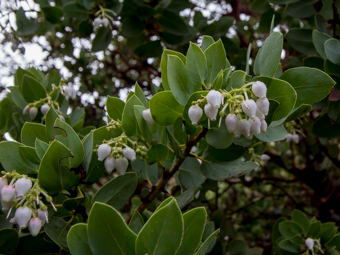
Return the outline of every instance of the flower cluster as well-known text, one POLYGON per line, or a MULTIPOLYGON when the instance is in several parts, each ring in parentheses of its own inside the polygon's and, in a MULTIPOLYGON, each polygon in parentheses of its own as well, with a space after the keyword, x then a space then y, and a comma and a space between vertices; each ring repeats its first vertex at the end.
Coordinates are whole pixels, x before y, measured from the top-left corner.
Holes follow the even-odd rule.
POLYGON ((39 186, 37 180, 17 173, 14 171, 10 173, 3 172, 4 176, 0 177, 0 194, 2 210, 4 211, 8 211, 7 218, 10 217, 15 208, 14 217, 9 221, 18 225, 20 231, 28 227, 29 231, 32 236, 38 235, 42 226, 48 221, 48 216, 47 207, 41 199, 41 194, 43 195, 46 201, 51 203, 52 207, 56 210, 52 202, 52 198, 44 191, 39 186), (7 182, 11 179, 10 183, 7 182))
MULTIPOLYGON (((239 137, 243 135, 248 138, 252 138, 253 134, 258 134, 267 130, 267 125, 265 118, 269 111, 269 101, 267 97, 266 98, 267 88, 263 82, 257 81, 246 84, 242 88, 229 91, 224 91, 220 92, 215 90, 210 90, 206 97, 206 104, 204 106, 204 112, 208 119, 208 124, 210 128, 210 121, 216 121, 219 112, 220 119, 219 126, 225 114, 225 110, 229 107, 229 112, 224 120, 228 131, 234 134, 235 137, 239 137), (251 89, 247 86, 252 85, 251 89), (257 98, 256 101, 253 99, 257 98)), ((193 125, 197 125, 203 115, 203 111, 199 104, 205 103, 205 100, 198 100, 189 108, 188 115, 193 125)))
POLYGON ((290 142, 299 143, 299 135, 297 134, 287 134, 286 139, 287 142, 290 142))
POLYGON ((119 136, 108 141, 104 141, 104 143, 98 146, 97 150, 98 160, 100 161, 104 161, 104 166, 107 173, 110 174, 115 168, 119 174, 124 174, 128 167, 130 161, 134 161, 136 158, 136 153, 143 158, 146 154, 146 147, 137 143, 129 138, 123 133, 123 134, 119 136))

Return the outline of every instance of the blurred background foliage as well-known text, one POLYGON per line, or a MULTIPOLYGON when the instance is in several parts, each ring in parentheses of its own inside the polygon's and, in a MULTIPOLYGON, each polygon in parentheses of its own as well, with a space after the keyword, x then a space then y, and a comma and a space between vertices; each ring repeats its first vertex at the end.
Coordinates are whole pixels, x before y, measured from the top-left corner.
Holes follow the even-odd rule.
MULTIPOLYGON (((227 180, 221 183, 205 182, 200 193, 187 208, 203 205, 209 209, 209 218, 221 231, 218 241, 211 254, 262 254, 272 254, 271 232, 275 221, 281 217, 288 217, 295 208, 302 210, 310 217, 315 216, 322 221, 332 221, 340 225, 340 157, 339 153, 340 121, 340 0, 211 0, 101 0, 61 0, 1 1, 1 47, 4 55, 0 60, 2 77, 0 87, 2 98, 9 92, 9 79, 18 66, 22 68, 32 66, 46 72, 51 72, 55 69, 61 70, 62 77, 77 90, 77 96, 71 100, 70 107, 74 108, 85 105, 84 125, 98 125, 103 122, 105 99, 107 95, 118 95, 124 98, 137 81, 147 95, 159 90, 161 81, 160 60, 163 48, 172 49, 185 53, 190 41, 200 42, 200 35, 210 35, 216 39, 221 38, 226 50, 229 61, 238 69, 245 69, 247 49, 251 43, 250 61, 256 56, 257 50, 269 33, 272 21, 275 31, 283 32, 284 38, 281 72, 289 68, 303 65, 318 68, 328 73, 337 83, 328 98, 313 106, 313 111, 294 122, 289 131, 299 133, 299 143, 287 142, 272 143, 262 150, 271 157, 264 168, 248 176, 227 180), (39 46, 42 53, 40 65, 20 60, 16 55, 23 55, 32 43, 39 46), (244 240, 249 249, 239 248, 238 243, 229 240, 244 240)), ((0 133, 8 130, 14 139, 18 138, 23 120, 13 113, 22 111, 9 102, 7 97, 0 102, 0 133), (14 114, 8 116, 8 111, 14 114)), ((237 149, 215 150, 212 155, 228 155, 237 149)), ((171 186, 171 193, 176 195, 177 186, 171 186)))

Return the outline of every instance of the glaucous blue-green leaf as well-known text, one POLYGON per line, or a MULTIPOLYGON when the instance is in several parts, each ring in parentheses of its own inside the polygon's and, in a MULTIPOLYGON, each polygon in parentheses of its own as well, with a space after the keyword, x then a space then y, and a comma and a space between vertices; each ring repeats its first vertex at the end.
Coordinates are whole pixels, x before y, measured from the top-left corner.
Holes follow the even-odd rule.
POLYGON ((205 176, 201 173, 200 168, 200 164, 197 159, 191 157, 187 157, 181 165, 179 169, 179 179, 181 183, 186 189, 195 188, 201 185, 205 180, 205 176))
POLYGON ((340 41, 334 38, 331 38, 326 41, 324 45, 325 49, 325 53, 327 57, 332 63, 336 64, 340 64, 340 41))
POLYGON ((201 47, 204 52, 209 46, 215 42, 215 39, 214 41, 213 37, 206 35, 205 34, 202 38, 202 43, 201 47))
POLYGON ((286 81, 274 78, 264 77, 258 77, 258 79, 265 83, 267 87, 267 95, 268 99, 277 101, 280 104, 276 108, 272 116, 271 120, 273 121, 281 119, 287 116, 291 112, 294 107, 296 103, 297 93, 294 89, 291 84, 286 81))
POLYGON ((122 115, 125 104, 122 100, 116 97, 114 97, 108 96, 107 99, 106 103, 106 107, 108 114, 110 118, 116 120, 120 120, 122 119, 122 115))
POLYGON ((181 193, 177 196, 175 197, 178 204, 180 208, 184 208, 186 206, 194 199, 194 195, 198 192, 199 188, 191 188, 181 193))
POLYGON ((38 156, 34 147, 22 145, 17 149, 19 149, 19 153, 21 157, 38 166, 40 162, 40 160, 38 156))
POLYGON ((229 79, 228 78, 227 88, 225 89, 229 90, 233 88, 233 89, 237 88, 241 88, 245 83, 246 76, 247 76, 246 72, 245 72, 241 70, 237 70, 233 72, 232 72, 229 79))
POLYGON ((136 242, 135 250, 137 255, 153 254, 154 255, 174 255, 178 250, 182 240, 183 236, 183 218, 180 210, 175 199, 173 197, 171 201, 167 201, 166 205, 165 205, 151 216, 143 227, 140 231, 137 237, 136 242))
POLYGON ((305 67, 297 67, 286 70, 281 76, 280 79, 284 80, 290 83, 295 89, 297 94, 297 98, 295 108, 303 104, 313 104, 320 101, 328 95, 335 84, 334 80, 327 74, 322 71, 315 68, 305 67))
POLYGON ((77 184, 79 180, 79 177, 69 170, 69 163, 68 158, 73 156, 71 151, 63 144, 56 140, 50 144, 41 161, 39 169, 38 178, 40 186, 47 191, 51 193, 56 193, 62 190, 67 189, 77 184))
POLYGON ((148 165, 146 161, 138 158, 130 163, 134 171, 142 178, 149 181, 150 182, 154 185, 157 183, 158 179, 158 167, 156 163, 151 165, 148 165))
POLYGON ((224 149, 230 146, 232 143, 234 137, 232 133, 229 133, 227 129, 226 130, 225 122, 226 121, 222 120, 221 125, 221 127, 210 129, 207 133, 206 138, 206 142, 213 147, 217 149, 224 149))
POLYGON ((73 109, 73 110, 70 116, 70 124, 74 130, 78 130, 82 128, 84 123, 85 117, 85 113, 86 115, 84 108, 76 107, 78 108, 73 109))
POLYGON ((164 126, 172 124, 182 115, 184 107, 176 101, 176 99, 172 93, 171 91, 163 91, 156 94, 151 98, 150 103, 150 109, 153 119, 159 124, 164 126))
POLYGON ((22 156, 20 152, 20 147, 24 145, 21 144, 16 142, 8 141, 2 141, 4 142, 0 142, 0 162, 3 167, 6 171, 11 172, 15 170, 19 173, 23 174, 27 174, 32 173, 36 171, 38 167, 38 165, 23 157, 22 156))
POLYGON ((144 220, 142 215, 137 211, 139 210, 135 210, 135 212, 133 214, 129 223, 129 228, 135 232, 137 235, 139 232, 142 228, 144 224, 144 220))
POLYGON ((59 130, 54 128, 54 125, 56 120, 59 116, 59 115, 53 107, 50 107, 49 111, 46 113, 45 118, 46 134, 48 139, 51 140, 55 138, 55 134, 56 136, 60 131, 59 130))
POLYGON ((291 28, 287 34, 286 37, 289 44, 296 50, 306 55, 316 55, 316 53, 313 42, 312 35, 312 29, 304 28, 291 28))
POLYGON ((127 173, 117 177, 104 184, 96 193, 92 199, 92 203, 97 202, 101 202, 112 206, 118 210, 122 208, 126 204, 130 197, 134 192, 137 186, 137 177, 136 173, 127 173))
POLYGON ((283 35, 279 32, 272 32, 266 40, 265 40, 263 45, 258 52, 255 59, 254 66, 254 73, 257 75, 273 77, 277 70, 278 66, 280 62, 283 44, 283 35))
POLYGON ((196 255, 203 255, 207 254, 212 247, 215 243, 217 238, 217 236, 220 231, 218 228, 216 231, 215 231, 204 241, 195 254, 196 255))
POLYGON ((136 236, 133 231, 129 229, 125 222, 123 218, 117 210, 112 207, 99 202, 96 202, 93 206, 90 212, 88 220, 88 238, 91 251, 95 255, 111 254, 124 255, 134 255, 135 253, 134 249, 135 245, 136 236))
POLYGON ((22 35, 25 36, 31 35, 37 32, 39 25, 35 19, 31 19, 26 17, 25 12, 21 6, 16 12, 16 18, 17 32, 22 35))
POLYGON ((64 249, 67 249, 67 234, 70 226, 65 220, 60 217, 49 217, 49 221, 44 227, 44 229, 49 238, 60 247, 64 249))
POLYGON ((26 75, 23 76, 23 81, 21 87, 21 91, 23 96, 27 102, 31 102, 36 101, 42 98, 45 98, 46 96, 46 92, 43 86, 35 79, 30 76, 26 75))
POLYGON ((291 16, 295 18, 306 18, 314 15, 316 11, 314 7, 315 2, 313 1, 303 0, 305 1, 300 1, 293 3, 292 3, 287 6, 286 13, 291 16))
POLYGON ((143 103, 144 107, 148 108, 148 102, 144 94, 144 92, 137 82, 136 81, 134 88, 134 92, 135 94, 142 103, 143 103))
POLYGON ((184 226, 184 232, 183 239, 180 246, 179 250, 177 251, 176 255, 192 255, 200 243, 202 238, 203 233, 206 221, 206 215, 207 217, 206 211, 204 207, 199 207, 191 210, 183 214, 184 226))
POLYGON ((295 209, 292 213, 292 220, 296 223, 303 229, 305 235, 308 231, 310 226, 310 223, 307 217, 304 213, 300 211, 295 209))
POLYGON ((95 36, 92 42, 92 51, 94 52, 101 51, 106 49, 110 43, 112 39, 112 29, 109 27, 101 26, 101 27, 97 29, 95 36))
POLYGON ((219 162, 213 163, 204 161, 201 166, 201 170, 206 177, 213 180, 220 181, 245 174, 256 168, 257 165, 253 162, 249 161, 234 160, 234 161, 219 162))
POLYGON ((64 144, 72 153, 72 157, 68 159, 69 163, 69 168, 77 167, 78 166, 82 163, 84 156, 84 149, 81 141, 78 135, 77 134, 70 125, 63 121, 58 118, 55 122, 54 127, 56 130, 57 128, 59 132, 54 138, 64 144))
POLYGON ((132 136, 137 134, 139 132, 138 128, 138 124, 136 118, 135 119, 134 106, 137 105, 143 105, 143 103, 139 100, 137 96, 133 94, 127 101, 124 108, 122 116, 122 125, 125 132, 128 136, 132 136))
POLYGON ((308 104, 302 104, 291 112, 287 118, 285 122, 291 121, 296 119, 304 115, 312 110, 312 105, 308 104))
POLYGON ((67 236, 67 241, 68 247, 72 255, 92 255, 92 253, 89 246, 88 239, 87 228, 87 224, 83 223, 80 223, 73 225, 70 229, 67 236))
POLYGON ((179 104, 184 105, 193 92, 197 91, 201 88, 201 84, 195 84, 196 87, 192 87, 189 81, 189 79, 184 62, 177 56, 173 55, 168 55, 167 68, 167 75, 169 87, 174 97, 178 102, 179 104))
POLYGON ((266 132, 256 135, 257 138, 262 141, 267 142, 271 142, 283 140, 285 139, 288 133, 287 132, 283 125, 278 125, 280 126, 269 126, 266 132))
POLYGON ((170 151, 169 150, 166 145, 160 144, 155 144, 148 150, 147 155, 147 163, 149 164, 153 164, 153 163, 162 161, 167 159, 170 151))
POLYGON ((186 63, 186 58, 182 53, 175 51, 167 49, 165 49, 162 54, 160 68, 161 66, 162 80, 162 84, 164 89, 166 90, 170 90, 170 87, 168 81, 168 55, 173 55, 177 56, 181 59, 184 64, 186 63))
POLYGON ((26 145, 30 146, 34 146, 35 145, 35 141, 37 138, 45 142, 49 142, 48 141, 46 134, 46 129, 45 125, 39 123, 29 122, 25 122, 21 130, 21 141, 26 145))
POLYGON ((49 145, 49 144, 37 138, 35 141, 35 149, 37 154, 40 159, 42 159, 43 155, 44 155, 49 145))
POLYGON ((186 67, 187 73, 190 83, 191 86, 198 86, 197 84, 201 85, 204 81, 207 73, 207 61, 206 57, 204 53, 199 47, 199 46, 193 43, 190 43, 189 49, 188 49, 186 57, 186 67))
POLYGON ((216 90, 218 90, 222 88, 224 80, 224 70, 221 70, 217 75, 214 81, 213 80, 212 88, 216 90))
POLYGON ((221 40, 218 40, 209 46, 204 52, 207 62, 207 69, 206 82, 210 88, 211 84, 212 85, 214 80, 219 72, 229 66, 230 66, 230 64, 226 56, 226 53, 223 44, 221 40))
POLYGON ((327 58, 325 50, 325 45, 324 45, 326 41, 330 38, 332 37, 327 34, 323 33, 315 29, 314 29, 312 34, 313 42, 314 46, 316 50, 322 58, 326 59, 327 58))

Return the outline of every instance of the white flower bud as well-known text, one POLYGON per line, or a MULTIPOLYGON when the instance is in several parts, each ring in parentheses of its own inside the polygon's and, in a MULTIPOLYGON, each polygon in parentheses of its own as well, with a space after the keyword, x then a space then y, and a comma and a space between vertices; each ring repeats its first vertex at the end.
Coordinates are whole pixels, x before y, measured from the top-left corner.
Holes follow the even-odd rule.
POLYGON ((190 106, 190 107, 188 111, 188 115, 193 125, 196 125, 201 118, 203 114, 203 110, 197 105, 194 105, 190 106))
POLYGON ((8 184, 7 178, 5 177, 1 177, 0 180, 0 190, 5 186, 8 184))
POLYGON ((292 135, 292 141, 295 143, 299 143, 299 139, 300 140, 298 135, 297 134, 293 134, 295 135, 292 135))
POLYGON ((111 151, 111 147, 107 144, 101 144, 98 148, 97 153, 98 155, 98 159, 99 161, 103 161, 106 157, 110 155, 111 151))
POLYGON ((23 177, 22 177, 15 182, 14 186, 16 191, 16 195, 19 196, 23 196, 31 189, 32 185, 32 181, 30 179, 23 177))
POLYGON ((216 119, 217 114, 218 112, 218 108, 214 107, 210 104, 209 103, 204 106, 204 111, 207 116, 210 120, 215 121, 216 119))
POLYGON ((261 97, 263 98, 259 98, 256 102, 257 107, 259 111, 263 113, 265 115, 267 115, 269 111, 269 100, 265 97, 261 97))
POLYGON ((110 174, 111 174, 111 173, 115 167, 115 161, 113 157, 107 157, 104 162, 104 166, 107 173, 110 174))
POLYGON ((35 107, 33 107, 29 109, 29 115, 32 121, 33 120, 34 120, 38 113, 38 109, 35 107))
POLYGON ((14 200, 16 196, 15 188, 10 185, 5 185, 1 190, 1 200, 6 203, 8 203, 14 200))
POLYGON ((68 85, 63 87, 64 94, 67 100, 70 98, 73 99, 75 99, 77 91, 76 93, 76 91, 73 87, 72 85, 68 84, 68 85))
POLYGON ((15 216, 15 220, 18 225, 20 229, 22 229, 26 227, 30 219, 31 219, 32 211, 30 208, 26 207, 20 207, 16 209, 15 216))
POLYGON ((262 154, 260 157, 261 160, 264 161, 268 161, 270 158, 270 156, 266 154, 262 154))
POLYGON ((252 90, 255 95, 255 96, 260 97, 265 97, 267 92, 267 88, 265 84, 264 83, 260 81, 256 81, 252 86, 252 90))
POLYGON ((47 221, 48 223, 48 211, 46 210, 38 209, 37 216, 38 214, 38 218, 42 221, 41 222, 43 226, 47 221))
POLYGON ((227 128, 227 130, 231 133, 232 133, 237 129, 239 120, 238 119, 235 114, 228 114, 225 120, 225 124, 227 128))
POLYGON ((22 113, 24 115, 28 114, 30 109, 29 105, 26 105, 23 110, 22 113))
POLYGON ((126 171, 128 167, 128 163, 129 164, 127 159, 123 157, 124 158, 119 158, 115 160, 115 163, 117 171, 120 174, 124 174, 126 171))
POLYGON ((241 134, 248 138, 251 136, 250 130, 251 128, 251 124, 249 120, 243 119, 241 120, 240 121, 238 126, 240 130, 240 132, 241 134))
POLYGON ((42 222, 40 218, 32 218, 29 222, 28 227, 29 231, 32 236, 37 236, 39 233, 42 226, 42 222))
POLYGON ((312 238, 308 238, 305 240, 305 244, 309 250, 313 250, 314 248, 314 240, 312 238))
POLYGON ((252 118, 249 120, 251 124, 251 133, 254 134, 260 134, 261 132, 261 120, 257 117, 253 117, 255 118, 252 118))
POLYGON ((256 118, 257 116, 260 120, 264 120, 265 119, 265 115, 258 109, 256 111, 256 118))
POLYGON ((149 125, 153 125, 154 123, 154 121, 152 117, 150 109, 145 109, 147 110, 143 110, 142 115, 144 119, 149 125))
POLYGON ((251 118, 255 117, 256 113, 257 106, 256 105, 255 101, 251 99, 249 99, 242 102, 242 109, 245 114, 251 118))
POLYGON ((48 104, 43 104, 40 109, 41 113, 44 115, 49 111, 50 107, 48 104))
POLYGON ((219 108, 222 102, 222 94, 219 92, 215 90, 210 90, 206 97, 208 103, 214 107, 215 108, 219 108))
POLYGON ((291 142, 292 140, 292 136, 294 135, 290 134, 287 134, 286 136, 286 140, 287 142, 291 142))
POLYGON ((9 210, 11 208, 12 204, 11 202, 4 202, 2 199, 1 204, 2 210, 5 211, 9 210))
POLYGON ((132 148, 128 147, 127 147, 123 149, 123 154, 125 157, 126 158, 131 161, 135 160, 136 158, 136 153, 132 148))
POLYGON ((263 118, 261 121, 261 132, 266 132, 268 127, 267 123, 263 118))

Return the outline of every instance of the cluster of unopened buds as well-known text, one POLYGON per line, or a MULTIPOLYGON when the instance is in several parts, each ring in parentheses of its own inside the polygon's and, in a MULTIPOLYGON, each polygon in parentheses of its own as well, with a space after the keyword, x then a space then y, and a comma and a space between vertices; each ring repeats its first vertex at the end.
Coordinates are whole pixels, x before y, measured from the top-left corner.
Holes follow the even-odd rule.
POLYGON ((266 97, 267 89, 266 85, 260 81, 255 82, 251 82, 238 89, 234 89, 230 91, 224 91, 220 92, 215 90, 210 90, 205 98, 195 101, 188 111, 188 115, 193 125, 197 125, 203 115, 203 111, 200 105, 204 103, 204 112, 208 119, 208 124, 210 128, 210 121, 216 121, 219 112, 219 127, 221 124, 222 119, 225 115, 225 111, 229 106, 229 112, 225 119, 225 124, 229 132, 234 134, 235 137, 240 137, 240 135, 244 135, 245 137, 250 139, 255 134, 259 134, 262 132, 266 132, 267 128, 267 124, 265 118, 269 111, 269 99, 266 97), (257 97, 256 101, 249 96, 248 93, 253 97, 257 97), (251 89, 247 87, 252 84, 251 89))
POLYGON ((48 214, 47 207, 40 198, 41 193, 45 198, 45 200, 51 203, 52 207, 56 210, 52 202, 52 198, 44 191, 39 186, 37 180, 17 173, 14 171, 10 173, 2 172, 4 175, 0 179, 0 194, 2 210, 7 212, 7 218, 14 215, 10 222, 18 226, 20 232, 27 227, 31 235, 34 236, 38 235, 42 227, 48 220, 48 214), (11 179, 10 183, 7 182, 11 179))
POLYGON ((137 142, 131 140, 123 133, 122 135, 112 139, 111 141, 106 141, 102 144, 98 146, 97 150, 98 160, 100 161, 104 161, 104 166, 107 173, 110 175, 115 168, 119 174, 124 174, 128 168, 129 162, 136 160, 136 153, 141 157, 145 157, 146 153, 146 147, 142 145, 138 145, 137 142))
MULTIPOLYGON (((36 105, 31 105, 29 104, 24 107, 23 112, 24 115, 29 115, 30 119, 33 120, 37 116, 38 112, 38 107, 34 106, 36 105)), ((41 105, 40 108, 41 113, 44 115, 49 111, 50 107, 48 103, 45 103, 41 105)))
POLYGON ((290 142, 299 143, 299 135, 294 133, 295 134, 287 134, 286 139, 287 142, 290 142))

